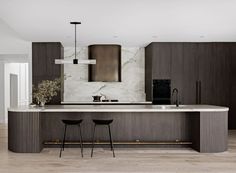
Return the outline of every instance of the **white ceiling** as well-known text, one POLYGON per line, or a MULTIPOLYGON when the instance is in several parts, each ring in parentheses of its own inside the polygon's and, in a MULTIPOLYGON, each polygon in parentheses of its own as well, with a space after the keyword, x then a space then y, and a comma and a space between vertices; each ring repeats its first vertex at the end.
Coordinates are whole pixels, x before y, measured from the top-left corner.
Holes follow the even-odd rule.
POLYGON ((66 46, 73 46, 74 32, 74 27, 68 23, 71 21, 81 21, 82 25, 78 26, 78 41, 80 45, 88 45, 98 43, 116 43, 128 46, 144 46, 153 41, 236 41, 236 0, 0 0, 0 17, 11 27, 25 39, 31 41, 61 41, 66 46))

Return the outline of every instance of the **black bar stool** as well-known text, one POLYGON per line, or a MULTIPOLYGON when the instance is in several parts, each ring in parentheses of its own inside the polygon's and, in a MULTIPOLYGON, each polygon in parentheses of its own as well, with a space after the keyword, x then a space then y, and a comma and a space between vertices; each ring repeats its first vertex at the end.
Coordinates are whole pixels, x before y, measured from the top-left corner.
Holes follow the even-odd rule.
POLYGON ((79 127, 80 139, 81 155, 83 158, 83 144, 82 133, 80 124, 81 124, 83 120, 81 119, 79 120, 62 120, 63 124, 65 125, 63 139, 61 146, 60 153, 59 157, 61 157, 62 151, 64 151, 64 147, 65 143, 66 135, 67 126, 73 126, 77 125, 79 127))
POLYGON ((113 121, 112 119, 110 120, 97 120, 95 119, 93 120, 94 124, 94 129, 93 133, 92 146, 91 157, 93 156, 94 142, 95 134, 96 126, 99 125, 107 125, 109 130, 110 145, 111 149, 113 152, 113 157, 115 157, 113 142, 112 137, 110 126, 110 125, 113 121))

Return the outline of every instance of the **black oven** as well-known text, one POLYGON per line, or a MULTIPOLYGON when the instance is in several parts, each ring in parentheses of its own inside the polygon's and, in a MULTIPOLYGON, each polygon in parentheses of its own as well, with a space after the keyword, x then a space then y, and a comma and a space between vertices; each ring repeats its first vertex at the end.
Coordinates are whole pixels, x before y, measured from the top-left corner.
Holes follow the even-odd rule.
POLYGON ((161 104, 159 105, 167 104, 171 104, 171 80, 167 79, 156 79, 154 80, 153 81, 153 104, 161 104))

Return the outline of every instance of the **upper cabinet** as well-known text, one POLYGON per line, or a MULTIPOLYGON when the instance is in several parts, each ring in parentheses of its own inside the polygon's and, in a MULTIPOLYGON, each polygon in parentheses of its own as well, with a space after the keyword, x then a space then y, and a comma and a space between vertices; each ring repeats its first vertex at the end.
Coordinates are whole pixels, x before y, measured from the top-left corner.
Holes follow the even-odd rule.
POLYGON ((89 48, 89 59, 96 59, 96 64, 92 65, 89 65, 89 81, 92 82, 121 82, 121 46, 119 45, 90 45, 89 48))
POLYGON ((45 76, 43 77, 48 76, 45 78, 50 79, 51 79, 55 76, 60 76, 61 68, 61 66, 55 64, 55 59, 59 59, 63 58, 63 46, 58 42, 33 42, 32 45, 32 62, 33 76, 38 76, 36 77, 45 76))
POLYGON ((171 70, 171 43, 153 43, 152 48, 153 53, 153 57, 159 57, 157 58, 152 58, 152 63, 153 67, 152 70, 153 78, 158 79, 168 79, 170 78, 171 70))

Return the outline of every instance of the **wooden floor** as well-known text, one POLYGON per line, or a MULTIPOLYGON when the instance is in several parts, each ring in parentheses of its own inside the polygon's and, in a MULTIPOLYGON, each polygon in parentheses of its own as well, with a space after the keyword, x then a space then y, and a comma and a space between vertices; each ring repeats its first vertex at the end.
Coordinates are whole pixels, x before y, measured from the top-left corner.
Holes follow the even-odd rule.
POLYGON ((116 154, 116 158, 113 158, 110 149, 95 148, 94 157, 90 159, 90 149, 85 149, 84 158, 82 159, 80 155, 80 148, 66 149, 64 150, 62 158, 58 158, 59 149, 51 148, 44 149, 40 154, 20 154, 9 152, 7 148, 7 126, 2 124, 0 126, 0 173, 42 173, 46 172, 55 173, 96 172, 137 172, 180 173, 198 173, 202 172, 213 173, 236 173, 236 131, 229 131, 229 149, 227 152, 214 154, 201 154, 191 149, 186 148, 180 149, 155 149, 151 148, 147 149, 122 149, 120 148, 115 150, 116 154))

